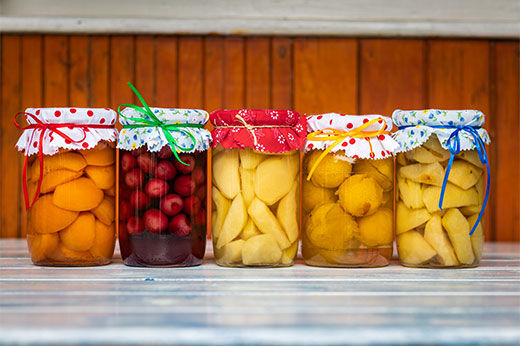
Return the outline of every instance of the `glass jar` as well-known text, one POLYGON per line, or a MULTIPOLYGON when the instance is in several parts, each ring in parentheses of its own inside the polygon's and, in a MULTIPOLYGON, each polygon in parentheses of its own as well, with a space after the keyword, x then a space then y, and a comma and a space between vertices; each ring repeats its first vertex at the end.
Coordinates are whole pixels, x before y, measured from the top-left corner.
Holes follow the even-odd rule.
POLYGON ((187 165, 182 164, 173 154, 169 146, 165 146, 158 152, 150 152, 144 147, 132 151, 120 150, 119 177, 120 184, 119 217, 119 240, 123 262, 130 266, 188 266, 199 265, 204 257, 206 242, 206 185, 207 152, 183 154, 178 157, 187 165))
MULTIPOLYGON (((40 109, 28 109, 26 113, 29 124, 35 124, 34 119, 54 126, 40 132, 26 133, 16 145, 20 147, 29 139, 34 155, 26 163, 26 206, 29 207, 27 215, 27 238, 30 255, 34 264, 50 266, 80 266, 101 265, 111 263, 115 242, 115 165, 116 157, 114 144, 116 133, 113 127, 115 120, 115 111, 105 109, 56 108, 44 108, 40 109), (67 124, 65 128, 61 123, 67 124)), ((29 131, 37 129, 39 125, 34 125, 29 131)))
POLYGON ((350 116, 331 113, 308 117, 309 134, 303 162, 303 212, 302 253, 306 264, 315 266, 338 267, 378 267, 388 265, 392 255, 393 241, 394 162, 392 154, 397 145, 386 130, 392 128, 391 119, 378 116, 350 116))
POLYGON ((481 138, 482 142, 490 142, 484 129, 463 130, 456 132, 453 136, 461 136, 460 143, 462 151, 453 154, 453 161, 450 165, 449 139, 453 132, 468 122, 479 127, 484 123, 484 115, 477 111, 446 111, 436 110, 414 111, 398 111, 394 111, 394 121, 400 128, 396 135, 402 151, 397 156, 396 236, 400 263, 404 266, 433 268, 438 267, 457 268, 478 266, 481 257, 484 240, 484 229, 479 217, 486 199, 485 166, 480 159, 474 143, 475 139, 471 133, 481 138), (438 207, 443 189, 442 210, 438 207), (447 173, 447 179, 444 189, 443 185, 447 173))
POLYGON ((213 112, 210 118, 215 127, 213 131, 214 146, 212 158, 212 234, 214 255, 218 265, 237 267, 279 267, 292 265, 297 253, 299 236, 300 150, 304 143, 306 125, 305 118, 293 111, 257 110, 231 110, 213 112))
POLYGON ((122 126, 118 142, 120 175, 119 184, 119 241, 124 264, 131 266, 168 267, 193 266, 201 264, 205 253, 206 241, 206 201, 207 185, 206 180, 208 151, 212 135, 204 128, 209 116, 206 111, 193 109, 150 108, 135 88, 128 84, 141 101, 143 107, 127 104, 123 110, 118 109, 122 126))

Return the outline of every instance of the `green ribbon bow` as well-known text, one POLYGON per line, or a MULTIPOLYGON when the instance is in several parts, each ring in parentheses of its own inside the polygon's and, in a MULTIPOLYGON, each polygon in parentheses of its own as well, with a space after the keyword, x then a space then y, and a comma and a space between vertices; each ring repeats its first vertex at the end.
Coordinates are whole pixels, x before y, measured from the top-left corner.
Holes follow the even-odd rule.
POLYGON ((204 124, 192 124, 188 123, 180 124, 164 124, 157 118, 135 87, 128 81, 129 86, 139 99, 143 107, 140 107, 136 105, 126 103, 119 105, 117 110, 119 115, 126 120, 134 121, 136 123, 123 125, 123 128, 132 128, 155 127, 161 128, 172 149, 172 151, 178 161, 183 164, 189 166, 185 163, 179 158, 177 151, 183 151, 187 152, 194 149, 196 144, 196 138, 191 133, 183 128, 204 128, 204 124), (192 140, 192 144, 188 149, 177 144, 175 138, 171 135, 170 131, 176 131, 188 136, 192 140), (149 117, 151 119, 126 117, 121 112, 121 108, 123 106, 131 108, 149 117))

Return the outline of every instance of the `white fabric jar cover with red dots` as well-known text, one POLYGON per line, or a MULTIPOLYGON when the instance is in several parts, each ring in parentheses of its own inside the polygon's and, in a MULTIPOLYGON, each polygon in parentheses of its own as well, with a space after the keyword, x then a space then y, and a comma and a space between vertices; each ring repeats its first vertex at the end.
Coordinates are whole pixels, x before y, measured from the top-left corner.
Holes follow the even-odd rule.
POLYGON ((26 156, 37 154, 42 147, 42 154, 49 155, 56 154, 60 149, 81 150, 92 149, 101 141, 114 142, 117 138, 117 129, 114 128, 117 114, 114 110, 107 108, 82 108, 57 107, 53 108, 27 108, 24 113, 29 126, 23 128, 24 130, 15 146, 19 151, 23 151, 26 156))
POLYGON ((304 149, 305 152, 316 149, 321 150, 327 150, 333 152, 343 151, 347 157, 354 159, 381 159, 392 157, 400 146, 392 137, 390 133, 393 126, 391 119, 380 115, 350 115, 334 113, 325 113, 327 114, 312 115, 307 117, 308 129, 308 134, 306 143, 304 149))

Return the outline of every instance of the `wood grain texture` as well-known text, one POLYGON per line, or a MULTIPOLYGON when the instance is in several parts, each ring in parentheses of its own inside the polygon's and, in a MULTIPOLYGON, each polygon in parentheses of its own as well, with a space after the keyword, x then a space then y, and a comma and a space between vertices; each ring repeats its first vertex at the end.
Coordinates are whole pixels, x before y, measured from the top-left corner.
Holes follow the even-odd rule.
POLYGON ((364 345, 398 344, 473 345, 518 345, 520 335, 518 310, 520 275, 520 247, 518 243, 486 244, 480 267, 467 270, 423 269, 403 268, 394 262, 386 268, 344 270, 329 268, 316 268, 303 265, 300 258, 293 267, 272 269, 218 267, 211 255, 211 243, 203 266, 179 269, 165 268, 132 268, 123 265, 117 251, 113 264, 101 267, 69 268, 36 268, 30 262, 24 240, 0 240, 0 340, 7 344, 57 343, 78 344, 261 344, 278 345, 282 344, 329 345, 358 344, 361 339, 364 345))
POLYGON ((173 37, 165 37, 161 36, 156 38, 155 83, 155 104, 160 107, 176 107, 177 103, 177 79, 178 75, 177 64, 177 38, 173 37))
POLYGON ((294 108, 301 113, 312 114, 330 112, 356 114, 358 110, 358 43, 353 39, 338 39, 334 38, 312 39, 298 39, 294 39, 294 108))
POLYGON ((111 108, 116 109, 121 103, 135 103, 136 97, 126 83, 135 81, 135 38, 132 36, 112 36, 110 44, 110 102, 111 108))
POLYGON ((135 83, 134 85, 150 107, 156 105, 155 79, 156 71, 155 61, 156 57, 155 53, 155 38, 152 36, 137 36, 135 44, 135 83))
POLYGON ((518 42, 496 42, 493 47, 494 65, 494 92, 492 96, 494 102, 493 119, 495 156, 494 195, 494 212, 491 226, 495 231, 496 241, 520 241, 520 186, 519 182, 520 174, 520 142, 518 138, 520 131, 520 114, 519 101, 520 97, 519 82, 520 73, 519 68, 520 63, 518 42))
POLYGON ((425 70, 425 44, 423 40, 369 39, 362 39, 360 43, 360 84, 359 88, 360 100, 360 114, 379 114, 390 117, 395 109, 421 109, 426 106, 424 68, 425 70))
POLYGON ((223 93, 223 108, 228 109, 244 108, 245 103, 245 82, 244 49, 244 39, 240 37, 226 37, 224 40, 224 70, 223 93))
POLYGON ((292 104, 293 76, 293 67, 292 62, 293 58, 292 41, 290 38, 277 37, 272 38, 271 47, 271 107, 274 109, 290 109, 294 106, 292 104))
POLYGON ((88 36, 71 36, 69 39, 69 70, 70 68, 69 77, 69 88, 70 92, 69 101, 69 105, 76 107, 86 107, 88 104, 88 83, 89 85, 88 76, 88 36))
POLYGON ((107 107, 110 103, 110 90, 111 82, 109 69, 110 67, 110 56, 111 52, 110 45, 110 39, 106 36, 95 36, 93 37, 89 37, 89 64, 88 68, 89 94, 89 98, 88 105, 91 107, 107 107))
POLYGON ((178 102, 180 108, 203 108, 203 41, 201 37, 183 37, 179 39, 179 48, 178 52, 179 56, 179 78, 178 83, 179 97, 178 102))
POLYGON ((220 37, 206 37, 204 41, 204 107, 209 112, 223 108, 223 101, 224 71, 224 38, 220 37))
POLYGON ((270 48, 270 39, 262 37, 251 37, 246 39, 245 60, 245 78, 246 84, 245 107, 252 109, 265 109, 271 107, 270 92, 271 85, 270 76, 271 59, 270 48))

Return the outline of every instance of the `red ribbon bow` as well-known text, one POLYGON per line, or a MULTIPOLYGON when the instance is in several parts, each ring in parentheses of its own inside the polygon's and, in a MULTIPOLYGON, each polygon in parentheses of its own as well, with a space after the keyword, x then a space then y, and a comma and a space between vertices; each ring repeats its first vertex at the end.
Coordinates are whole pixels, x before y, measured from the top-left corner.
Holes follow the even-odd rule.
MULTIPOLYGON (((114 128, 110 125, 90 124, 59 123, 53 124, 44 123, 33 114, 25 112, 19 112, 14 117, 14 123, 17 128, 21 130, 33 129, 40 130, 40 134, 38 148, 39 167, 40 169, 38 183, 34 198, 30 204, 29 200, 26 177, 27 170, 28 156, 26 155, 23 168, 23 189, 25 205, 26 210, 32 207, 36 201, 39 194, 43 177, 43 138, 46 131, 49 131, 58 135, 72 143, 80 143, 85 139, 88 128, 114 128), (64 127, 75 128, 79 128, 83 130, 83 137, 78 140, 74 140, 60 130, 58 129, 64 127), (24 114, 27 120, 29 116, 37 124, 31 124, 25 127, 21 127, 17 122, 17 118, 20 114, 24 114)), ((34 130, 28 143, 32 143, 33 137, 36 131, 34 130)))

